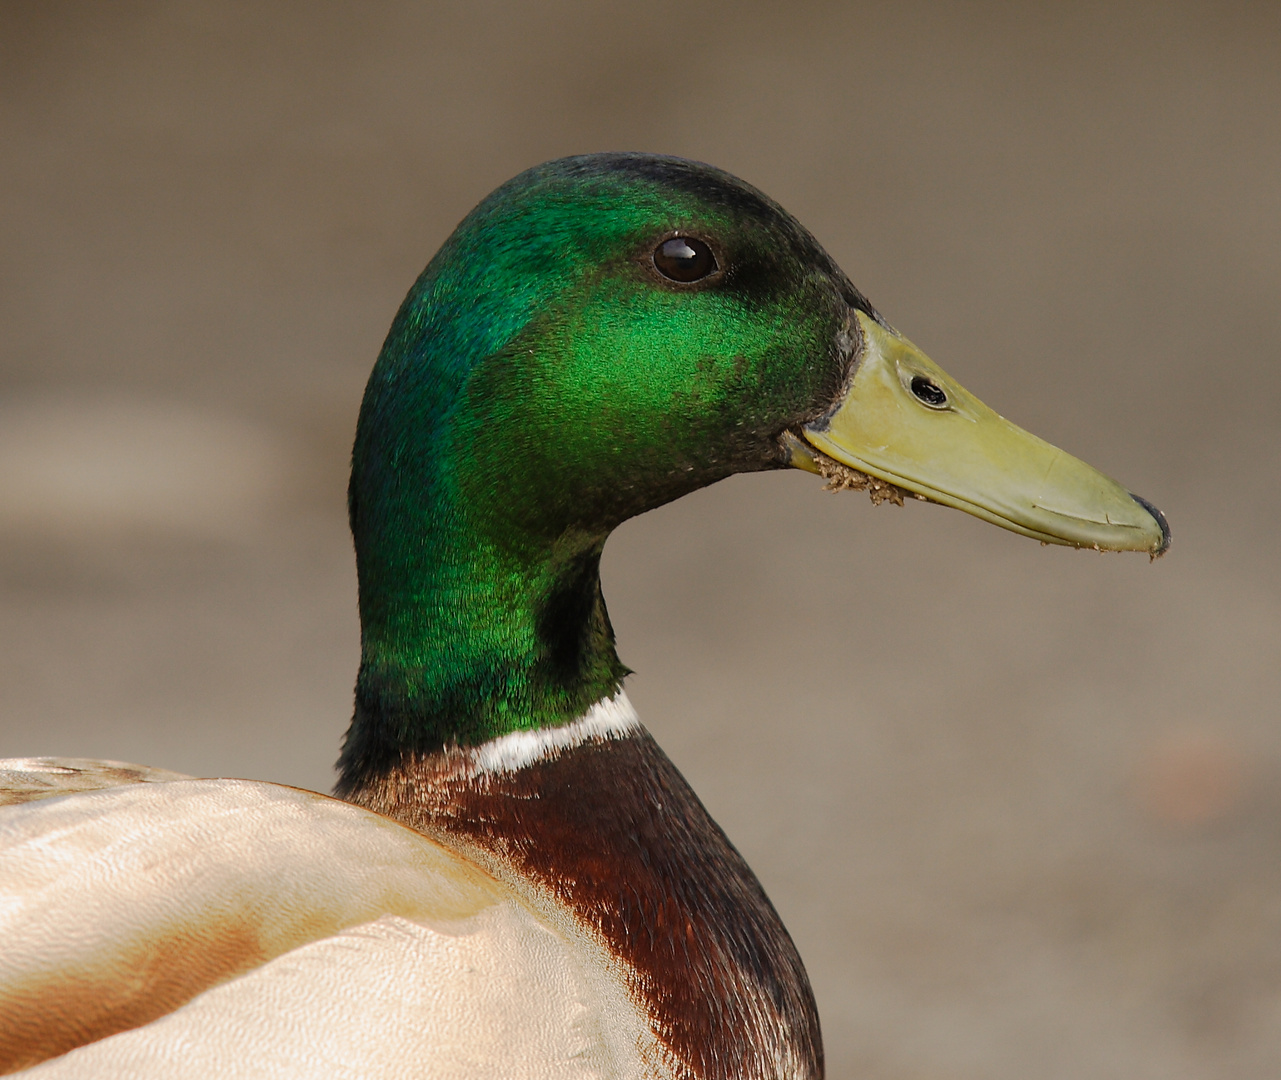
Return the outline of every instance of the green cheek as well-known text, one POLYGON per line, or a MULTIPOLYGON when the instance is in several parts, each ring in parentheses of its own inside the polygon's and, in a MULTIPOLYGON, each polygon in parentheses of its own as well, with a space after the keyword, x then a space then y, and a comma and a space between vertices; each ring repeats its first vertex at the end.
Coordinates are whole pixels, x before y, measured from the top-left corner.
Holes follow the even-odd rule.
POLYGON ((730 296, 665 292, 656 289, 639 295, 632 291, 604 297, 562 324, 562 333, 544 343, 536 412, 541 416, 574 419, 566 438, 573 465, 588 472, 604 446, 623 443, 658 461, 668 449, 674 462, 705 459, 715 451, 736 424, 785 416, 803 408, 814 392, 822 370, 811 361, 816 341, 826 332, 821 319, 798 320, 773 307, 756 310, 730 296))

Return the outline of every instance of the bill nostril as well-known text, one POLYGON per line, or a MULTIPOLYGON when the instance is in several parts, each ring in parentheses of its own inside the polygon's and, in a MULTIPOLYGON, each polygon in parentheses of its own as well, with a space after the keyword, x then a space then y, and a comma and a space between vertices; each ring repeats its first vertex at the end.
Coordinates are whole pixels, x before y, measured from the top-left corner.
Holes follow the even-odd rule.
POLYGON ((934 381, 924 376, 918 375, 910 379, 910 389, 913 395, 924 404, 932 408, 941 409, 947 405, 947 395, 934 381))

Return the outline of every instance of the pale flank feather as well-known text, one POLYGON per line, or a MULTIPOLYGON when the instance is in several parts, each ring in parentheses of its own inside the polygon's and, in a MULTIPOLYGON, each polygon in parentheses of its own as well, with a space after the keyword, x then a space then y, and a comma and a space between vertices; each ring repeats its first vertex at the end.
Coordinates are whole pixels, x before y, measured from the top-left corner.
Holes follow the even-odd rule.
POLYGON ((40 1064, 25 1075, 96 1078, 207 1075, 226 1077, 472 1077, 631 1076, 641 1074, 645 1030, 617 973, 602 964, 598 950, 444 847, 384 817, 315 793, 234 779, 131 784, 10 806, 0 817, 0 1072, 40 1064))
POLYGON ((0 759, 0 807, 76 792, 95 790, 140 782, 153 783, 192 779, 186 775, 167 770, 115 761, 94 759, 40 757, 36 758, 0 759))

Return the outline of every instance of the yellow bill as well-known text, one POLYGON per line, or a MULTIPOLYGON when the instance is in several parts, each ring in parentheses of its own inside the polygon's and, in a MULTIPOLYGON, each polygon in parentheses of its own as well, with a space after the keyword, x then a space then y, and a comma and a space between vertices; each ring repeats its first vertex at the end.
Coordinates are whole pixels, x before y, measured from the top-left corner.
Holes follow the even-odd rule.
POLYGON ((858 312, 863 347, 848 392, 834 413, 789 439, 793 465, 822 473, 822 459, 811 450, 855 471, 1047 543, 1117 551, 1142 551, 1156 557, 1169 548, 1170 532, 1164 517, 1157 509, 1100 472, 1004 419, 960 386, 910 342, 858 312))

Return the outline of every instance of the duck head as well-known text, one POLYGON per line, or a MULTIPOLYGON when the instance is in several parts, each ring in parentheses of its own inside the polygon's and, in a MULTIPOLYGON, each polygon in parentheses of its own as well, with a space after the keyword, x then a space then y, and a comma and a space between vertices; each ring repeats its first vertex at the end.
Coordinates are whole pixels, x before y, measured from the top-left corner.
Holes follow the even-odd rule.
POLYGON ((903 491, 958 508, 1046 543, 1160 554, 1170 541, 1160 512, 1095 470, 1000 418, 891 328, 803 227, 768 197, 723 171, 677 158, 607 153, 563 159, 531 169, 496 190, 459 225, 404 300, 367 386, 353 456, 350 508, 359 572, 363 648, 356 716, 341 762, 350 776, 406 751, 473 743, 513 730, 565 723, 617 688, 623 676, 599 588, 598 563, 606 537, 619 522, 735 473, 789 467, 871 481, 879 492, 903 491))

